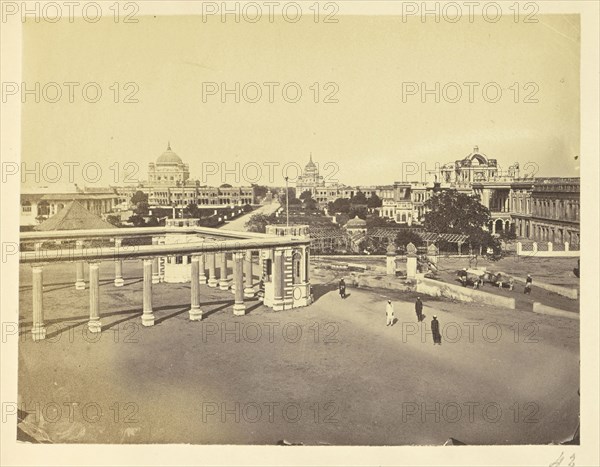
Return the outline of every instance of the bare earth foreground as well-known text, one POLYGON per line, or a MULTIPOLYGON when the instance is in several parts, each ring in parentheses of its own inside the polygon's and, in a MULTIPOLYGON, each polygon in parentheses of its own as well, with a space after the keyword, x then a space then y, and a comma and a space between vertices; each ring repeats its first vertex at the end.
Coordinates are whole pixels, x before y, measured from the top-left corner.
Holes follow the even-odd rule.
POLYGON ((450 436, 468 444, 545 444, 570 438, 577 427, 579 410, 579 321, 530 313, 425 299, 425 323, 417 324, 410 293, 349 289, 350 295, 343 303, 335 290, 333 274, 315 270, 312 278, 316 302, 308 308, 274 313, 255 301, 247 303, 249 313, 241 318, 232 315, 233 294, 201 286, 204 321, 188 321, 189 284, 158 284, 153 295, 156 325, 147 329, 141 326, 142 282, 139 261, 124 264, 125 287, 114 288, 112 264, 101 264, 100 301, 103 331, 100 335, 87 334, 88 292, 74 289, 75 265, 54 265, 44 268, 44 307, 49 339, 38 343, 31 342, 31 272, 26 265, 20 271, 20 321, 19 388, 22 417, 19 439, 85 443, 120 443, 274 444, 283 439, 296 443, 378 445, 443 444, 450 436), (443 346, 434 346, 428 331, 433 313, 441 323, 443 346), (384 302, 389 295, 395 302, 396 325, 386 328, 384 302))

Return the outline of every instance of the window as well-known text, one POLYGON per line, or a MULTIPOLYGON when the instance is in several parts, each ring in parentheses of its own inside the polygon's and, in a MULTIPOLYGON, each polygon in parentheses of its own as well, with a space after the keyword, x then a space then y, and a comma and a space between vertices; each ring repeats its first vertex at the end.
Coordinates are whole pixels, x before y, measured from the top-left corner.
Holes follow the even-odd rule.
POLYGON ((31 203, 28 201, 26 201, 22 203, 22 212, 25 213, 30 213, 31 211, 31 203))

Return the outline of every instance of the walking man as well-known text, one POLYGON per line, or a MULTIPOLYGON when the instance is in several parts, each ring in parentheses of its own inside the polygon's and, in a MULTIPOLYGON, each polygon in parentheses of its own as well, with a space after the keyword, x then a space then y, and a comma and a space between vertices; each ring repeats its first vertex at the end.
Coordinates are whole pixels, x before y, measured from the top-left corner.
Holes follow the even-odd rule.
POLYGON ((345 299, 346 297, 346 291, 345 293, 346 287, 345 282, 343 278, 342 278, 339 283, 339 293, 342 299, 345 299))
POLYGON ((529 294, 531 293, 532 283, 532 278, 530 274, 527 275, 527 277, 524 292, 525 294, 529 294))
POLYGON ((422 312, 423 308, 423 304, 420 298, 421 297, 417 297, 415 304, 415 309, 418 321, 419 322, 421 322, 423 320, 423 316, 422 312))
POLYGON ((441 345, 441 336, 439 328, 439 322, 437 321, 437 317, 435 314, 431 322, 431 328, 433 336, 433 339, 434 345, 441 345))
POLYGON ((391 300, 388 300, 386 307, 386 326, 393 326, 394 322, 394 309, 391 300))

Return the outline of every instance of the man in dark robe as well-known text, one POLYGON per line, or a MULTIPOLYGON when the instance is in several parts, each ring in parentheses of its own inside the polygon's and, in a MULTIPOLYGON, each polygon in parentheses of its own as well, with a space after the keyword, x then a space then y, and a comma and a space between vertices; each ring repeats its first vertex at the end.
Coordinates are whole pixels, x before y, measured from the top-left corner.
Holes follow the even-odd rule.
POLYGON ((527 277, 524 292, 526 294, 530 294, 531 292, 532 282, 532 278, 530 274, 527 275, 527 277))
POLYGON ((418 320, 418 322, 421 322, 423 320, 423 316, 422 312, 423 308, 423 304, 419 296, 417 299, 415 303, 415 309, 418 320))
POLYGON ((346 294, 345 290, 346 288, 344 279, 342 278, 339 283, 339 293, 342 299, 344 299, 346 298, 346 294))
POLYGON ((441 345, 441 336, 439 326, 439 322, 437 321, 437 317, 435 314, 431 322, 431 328, 433 337, 434 345, 439 344, 437 345, 441 345))

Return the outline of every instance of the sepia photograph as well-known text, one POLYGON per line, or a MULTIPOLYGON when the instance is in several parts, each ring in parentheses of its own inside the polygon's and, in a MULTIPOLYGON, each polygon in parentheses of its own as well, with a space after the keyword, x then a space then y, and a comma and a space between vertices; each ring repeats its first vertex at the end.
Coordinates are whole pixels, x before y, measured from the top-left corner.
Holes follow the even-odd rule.
POLYGON ((34 1, 2 1, 2 137, 2 465, 598 465, 598 158, 598 4, 594 2, 232 1, 34 1))

